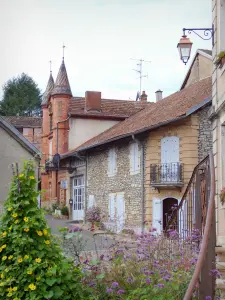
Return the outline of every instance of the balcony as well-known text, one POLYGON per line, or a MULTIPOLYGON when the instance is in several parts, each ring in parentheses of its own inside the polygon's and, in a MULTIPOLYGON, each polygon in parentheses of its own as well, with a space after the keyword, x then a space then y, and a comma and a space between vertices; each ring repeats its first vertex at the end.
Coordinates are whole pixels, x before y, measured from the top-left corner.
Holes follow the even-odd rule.
POLYGON ((184 185, 183 174, 184 167, 183 164, 179 163, 164 163, 162 164, 151 164, 150 167, 150 185, 158 189, 169 188, 177 188, 181 189, 184 185))

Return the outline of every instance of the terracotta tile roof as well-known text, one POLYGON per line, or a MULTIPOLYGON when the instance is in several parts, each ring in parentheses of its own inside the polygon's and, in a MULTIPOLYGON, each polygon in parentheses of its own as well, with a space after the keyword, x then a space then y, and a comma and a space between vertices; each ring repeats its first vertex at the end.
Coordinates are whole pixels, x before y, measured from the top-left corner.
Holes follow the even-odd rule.
POLYGON ((72 116, 89 117, 103 118, 116 119, 124 119, 136 113, 144 108, 144 107, 154 105, 154 103, 152 102, 146 102, 122 100, 105 99, 101 99, 101 110, 100 112, 96 111, 86 111, 85 108, 85 99, 80 97, 81 98, 75 97, 70 100, 69 108, 69 112, 72 116))
POLYGON ((188 112, 190 113, 196 110, 198 105, 200 108, 203 101, 208 98, 211 100, 212 87, 211 76, 198 82, 194 83, 186 88, 171 95, 161 100, 154 105, 146 106, 145 109, 139 112, 127 119, 115 125, 111 128, 107 130, 84 143, 75 149, 71 151, 63 155, 67 156, 70 153, 87 149, 92 148, 98 145, 106 143, 117 139, 122 138, 127 135, 135 134, 146 130, 150 130, 166 123, 167 122, 171 122, 175 119, 183 116, 185 117, 188 112))
POLYGON ((2 116, 2 118, 12 125, 18 128, 27 127, 27 128, 32 127, 42 127, 42 118, 40 117, 36 117, 18 116, 2 116))

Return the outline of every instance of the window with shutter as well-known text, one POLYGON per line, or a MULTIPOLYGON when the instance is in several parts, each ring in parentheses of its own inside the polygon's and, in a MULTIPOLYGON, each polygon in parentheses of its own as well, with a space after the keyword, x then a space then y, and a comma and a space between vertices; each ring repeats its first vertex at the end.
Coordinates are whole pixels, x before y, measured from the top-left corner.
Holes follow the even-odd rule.
POLYGON ((116 155, 116 153, 115 148, 113 148, 109 150, 108 155, 108 175, 110 176, 114 176, 116 174, 117 170, 116 155))
POLYGON ((140 152, 139 148, 138 143, 131 143, 130 146, 130 170, 131 174, 135 174, 139 173, 140 169, 140 152))
POLYGON ((162 219, 163 211, 162 200, 157 198, 153 198, 152 201, 152 227, 155 228, 157 233, 161 233, 162 231, 162 219))
POLYGON ((88 208, 92 207, 96 204, 95 203, 94 195, 89 195, 88 204, 88 208))

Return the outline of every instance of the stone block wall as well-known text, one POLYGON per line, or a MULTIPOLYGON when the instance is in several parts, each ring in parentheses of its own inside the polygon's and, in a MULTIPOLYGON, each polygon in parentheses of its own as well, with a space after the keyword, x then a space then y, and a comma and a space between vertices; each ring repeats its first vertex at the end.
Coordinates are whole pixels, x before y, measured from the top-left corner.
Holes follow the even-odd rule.
POLYGON ((109 148, 101 151, 90 153, 88 157, 87 182, 87 202, 88 204, 89 195, 94 195, 95 200, 95 204, 101 208, 106 217, 106 221, 108 220, 109 212, 109 193, 124 193, 125 211, 125 228, 132 228, 137 231, 141 228, 142 216, 141 187, 141 170, 138 174, 130 175, 129 144, 124 142, 116 145, 115 146, 117 158, 117 173, 110 178, 107 173, 108 167, 108 154, 109 148))
POLYGON ((212 125, 210 120, 209 119, 209 111, 211 106, 208 106, 198 112, 199 124, 198 146, 198 158, 199 162, 207 156, 212 149, 213 142, 212 139, 212 125))

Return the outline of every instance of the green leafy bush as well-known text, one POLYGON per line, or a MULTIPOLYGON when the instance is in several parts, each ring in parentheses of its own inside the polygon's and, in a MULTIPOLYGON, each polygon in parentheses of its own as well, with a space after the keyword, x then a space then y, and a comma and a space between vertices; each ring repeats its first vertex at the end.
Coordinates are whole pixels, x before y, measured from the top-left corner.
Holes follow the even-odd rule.
POLYGON ((55 212, 55 210, 59 210, 59 205, 57 203, 53 203, 52 206, 52 211, 55 212))
POLYGON ((72 262, 66 260, 62 254, 61 250, 51 233, 48 227, 42 211, 37 207, 37 198, 35 174, 33 163, 30 161, 25 164, 23 172, 14 176, 8 198, 5 204, 5 211, 2 217, 0 225, 0 299, 26 300, 51 299, 73 300, 76 299, 90 299, 88 292, 88 287, 84 288, 82 281, 82 274, 79 268, 74 266, 72 262))
POLYGON ((61 210, 62 215, 67 216, 69 216, 69 210, 67 206, 63 206, 61 210))

